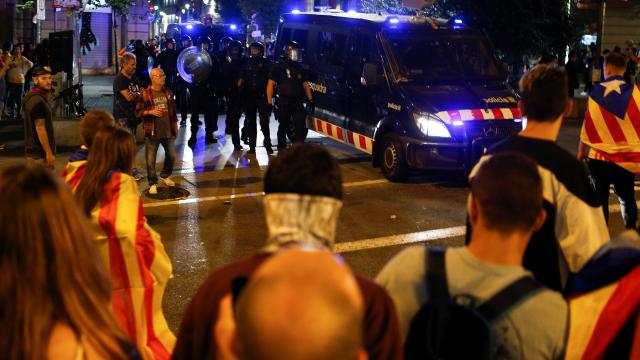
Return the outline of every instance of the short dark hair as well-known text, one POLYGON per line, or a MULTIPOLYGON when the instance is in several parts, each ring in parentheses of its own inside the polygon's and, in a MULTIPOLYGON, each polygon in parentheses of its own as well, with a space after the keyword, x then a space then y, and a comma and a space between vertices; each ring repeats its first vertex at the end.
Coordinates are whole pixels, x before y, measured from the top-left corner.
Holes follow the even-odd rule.
POLYGON ((531 229, 543 207, 542 184, 536 162, 528 157, 518 153, 505 152, 491 156, 481 164, 476 174, 471 181, 471 194, 478 206, 487 227, 504 233, 512 233, 518 231, 527 231, 531 229))
POLYGON ((84 145, 89 148, 92 146, 93 140, 97 132, 108 126, 114 125, 114 120, 112 115, 107 111, 100 109, 93 109, 83 116, 80 122, 80 135, 84 145))
POLYGON ((544 65, 537 65, 530 71, 524 74, 519 83, 521 95, 525 113, 529 120, 545 122, 544 121, 552 122, 563 113, 569 100, 568 95, 568 79, 565 70, 556 66, 544 65))
POLYGON ((340 167, 334 157, 326 150, 320 146, 308 144, 295 144, 290 148, 280 152, 276 158, 270 163, 264 178, 264 193, 294 193, 304 195, 312 195, 332 197, 342 199, 342 179, 340 167))
POLYGON ((627 66, 627 57, 623 54, 619 52, 611 52, 604 57, 604 60, 605 66, 611 66, 614 68, 618 70, 626 70, 627 66))

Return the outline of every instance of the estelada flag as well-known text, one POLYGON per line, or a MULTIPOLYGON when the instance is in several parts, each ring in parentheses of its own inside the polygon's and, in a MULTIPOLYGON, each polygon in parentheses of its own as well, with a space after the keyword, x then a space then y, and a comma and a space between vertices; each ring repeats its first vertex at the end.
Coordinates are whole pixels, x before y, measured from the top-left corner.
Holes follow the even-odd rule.
POLYGON ((61 175, 66 183, 67 183, 74 192, 76 189, 84 174, 86 166, 88 155, 88 149, 83 146, 74 153, 70 158, 61 175))
POLYGON ((640 89, 635 85, 625 82, 622 76, 616 76, 598 84, 592 91, 588 100, 588 106, 581 133, 581 141, 591 148, 588 158, 613 162, 626 169, 636 174, 640 174, 640 89))
POLYGON ((122 328, 139 350, 144 359, 169 359, 176 340, 174 334, 170 331, 162 310, 162 300, 164 291, 172 272, 172 265, 159 236, 147 223, 143 213, 143 207, 136 182, 130 175, 115 171, 109 175, 109 179, 102 192, 99 204, 93 209, 91 216, 100 252, 109 268, 112 285, 112 305, 114 313, 122 328))

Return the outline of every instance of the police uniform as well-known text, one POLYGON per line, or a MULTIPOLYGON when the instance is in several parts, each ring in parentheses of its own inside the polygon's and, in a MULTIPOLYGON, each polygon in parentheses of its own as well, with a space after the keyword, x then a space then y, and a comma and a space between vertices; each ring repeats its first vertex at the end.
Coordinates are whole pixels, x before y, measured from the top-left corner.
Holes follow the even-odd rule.
POLYGON ((224 92, 226 99, 226 133, 232 135, 232 140, 235 150, 243 150, 240 144, 239 125, 239 121, 242 111, 242 105, 238 83, 242 66, 242 60, 241 56, 242 46, 239 42, 235 41, 228 49, 226 59, 221 62, 220 71, 223 82, 224 92), (239 46, 240 56, 232 56, 233 49, 239 46))
MULTIPOLYGON (((189 111, 189 107, 190 99, 188 91, 188 83, 181 76, 177 76, 176 88, 176 98, 177 106, 181 116, 181 126, 187 125, 186 124, 187 115, 189 111)), ((181 39, 182 45, 182 49, 186 48, 191 46, 192 42, 191 37, 187 35, 183 35, 181 39)), ((176 59, 176 68, 177 66, 177 57, 176 59)), ((178 55, 180 52, 178 50, 178 55)))
POLYGON ((249 140, 250 152, 255 151, 257 137, 256 112, 258 112, 260 120, 260 124, 264 139, 263 143, 268 153, 272 152, 271 148, 270 131, 269 126, 271 110, 266 98, 266 91, 270 67, 270 63, 267 59, 261 57, 251 57, 244 60, 243 63, 240 77, 243 83, 241 90, 244 105, 245 121, 244 125, 247 129, 249 140))
POLYGON ((287 60, 273 66, 269 75, 269 79, 277 83, 276 93, 277 97, 276 103, 278 108, 278 119, 279 123, 277 136, 278 138, 278 149, 282 149, 286 148, 286 138, 290 128, 294 128, 294 133, 293 142, 304 142, 308 131, 306 125, 306 113, 303 105, 305 97, 305 92, 303 84, 307 81, 305 72, 299 63, 287 60))
POLYGON ((166 77, 166 81, 165 85, 171 89, 173 93, 177 93, 177 80, 178 76, 177 63, 178 52, 175 50, 175 43, 171 39, 167 41, 174 44, 174 48, 172 49, 167 47, 158 55, 157 60, 157 64, 164 72, 166 77))
MULTIPOLYGON (((191 116, 190 120, 191 130, 191 136, 188 141, 188 145, 193 147, 197 141, 197 134, 200 123, 199 116, 202 112, 204 116, 205 124, 205 142, 208 144, 218 142, 213 135, 217 128, 217 120, 218 116, 217 107, 217 99, 215 95, 215 83, 217 80, 219 72, 219 66, 217 57, 210 52, 210 40, 207 40, 209 47, 203 48, 210 56, 212 64, 211 72, 208 79, 199 83, 195 83, 189 84, 189 89, 191 105, 191 116)), ((201 46, 204 44, 202 39, 198 39, 198 45, 201 46)))

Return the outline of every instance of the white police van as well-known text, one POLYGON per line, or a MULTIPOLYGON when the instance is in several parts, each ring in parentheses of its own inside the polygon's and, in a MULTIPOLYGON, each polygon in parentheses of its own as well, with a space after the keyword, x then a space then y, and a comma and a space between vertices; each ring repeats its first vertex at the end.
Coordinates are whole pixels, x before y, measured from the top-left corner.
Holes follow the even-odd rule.
POLYGON ((403 180, 411 169, 426 170, 456 170, 469 171, 488 146, 522 130, 515 92, 505 82, 506 74, 497 61, 487 40, 480 32, 468 28, 458 20, 444 20, 421 17, 343 13, 291 13, 282 15, 277 34, 275 58, 280 58, 284 45, 291 40, 297 41, 305 50, 302 61, 309 74, 309 81, 314 92, 315 112, 307 118, 309 128, 337 140, 351 145, 372 155, 374 166, 379 166, 386 177, 392 180, 403 180))

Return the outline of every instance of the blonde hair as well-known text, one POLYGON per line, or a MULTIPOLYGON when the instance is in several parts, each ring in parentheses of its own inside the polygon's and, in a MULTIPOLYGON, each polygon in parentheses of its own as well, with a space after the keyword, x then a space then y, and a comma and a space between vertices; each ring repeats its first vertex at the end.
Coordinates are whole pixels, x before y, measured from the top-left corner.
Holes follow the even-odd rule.
POLYGON ((69 326, 79 338, 83 338, 102 357, 112 359, 127 359, 132 346, 120 328, 111 310, 111 287, 106 268, 100 259, 89 224, 77 205, 69 189, 60 178, 41 166, 22 166, 10 167, 0 174, 0 275, 0 318, 4 319, 0 332, 0 355, 10 359, 44 359, 46 355, 52 330, 56 324, 63 323, 69 326))

